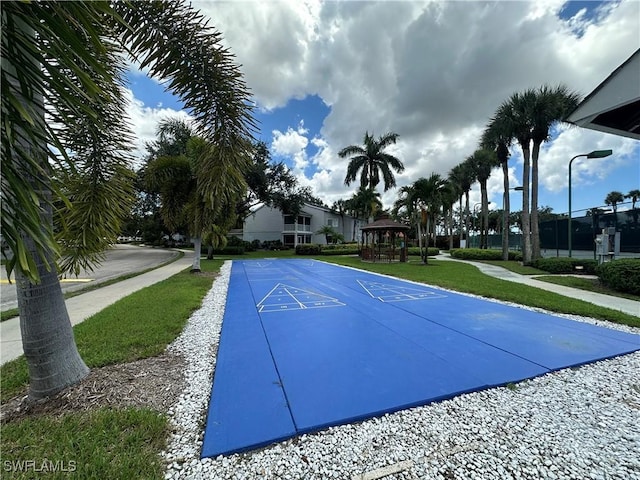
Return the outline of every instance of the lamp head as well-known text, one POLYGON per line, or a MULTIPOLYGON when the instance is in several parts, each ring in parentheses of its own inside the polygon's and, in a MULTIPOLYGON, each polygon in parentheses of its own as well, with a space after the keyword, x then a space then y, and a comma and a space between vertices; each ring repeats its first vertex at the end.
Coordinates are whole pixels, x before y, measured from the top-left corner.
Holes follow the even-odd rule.
POLYGON ((603 158, 612 155, 612 150, 610 149, 608 150, 597 150, 593 151, 586 155, 587 158, 603 158))

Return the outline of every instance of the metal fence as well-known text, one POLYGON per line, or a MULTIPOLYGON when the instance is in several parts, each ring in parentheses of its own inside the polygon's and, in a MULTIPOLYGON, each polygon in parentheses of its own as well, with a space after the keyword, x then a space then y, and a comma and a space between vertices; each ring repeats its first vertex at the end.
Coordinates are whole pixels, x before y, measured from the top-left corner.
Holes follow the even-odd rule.
MULTIPOLYGON (((636 208, 625 212, 597 214, 587 216, 572 218, 572 250, 594 251, 596 235, 600 234, 604 228, 613 227, 620 232, 621 245, 620 252, 635 253, 640 253, 640 209, 636 208)), ((540 223, 540 234, 541 248, 552 250, 568 250, 568 218, 562 218, 540 223)))

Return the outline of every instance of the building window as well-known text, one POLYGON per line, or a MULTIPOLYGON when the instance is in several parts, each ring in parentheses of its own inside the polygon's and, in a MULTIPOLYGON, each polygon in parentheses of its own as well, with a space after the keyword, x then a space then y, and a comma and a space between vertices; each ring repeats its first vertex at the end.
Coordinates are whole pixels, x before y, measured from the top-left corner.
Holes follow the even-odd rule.
POLYGON ((332 227, 337 227, 337 220, 331 218, 327 220, 327 226, 332 227))
POLYGON ((287 235, 283 235, 283 246, 294 247, 295 235, 291 234, 285 234, 287 235))

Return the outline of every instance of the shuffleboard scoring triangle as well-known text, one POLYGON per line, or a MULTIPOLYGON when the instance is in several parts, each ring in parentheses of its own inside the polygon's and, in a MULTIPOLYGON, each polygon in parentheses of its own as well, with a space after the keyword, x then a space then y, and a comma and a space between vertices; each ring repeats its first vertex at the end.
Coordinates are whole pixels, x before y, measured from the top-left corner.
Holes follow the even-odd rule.
POLYGON ((256 306, 259 312, 272 312, 279 311, 300 310, 312 308, 323 308, 344 306, 345 304, 333 297, 319 293, 280 283, 279 283, 259 302, 256 306))
POLYGON ((415 300, 421 300, 439 298, 444 298, 447 296, 424 287, 417 286, 413 287, 368 281, 357 280, 358 284, 372 297, 384 302, 391 302, 415 300))

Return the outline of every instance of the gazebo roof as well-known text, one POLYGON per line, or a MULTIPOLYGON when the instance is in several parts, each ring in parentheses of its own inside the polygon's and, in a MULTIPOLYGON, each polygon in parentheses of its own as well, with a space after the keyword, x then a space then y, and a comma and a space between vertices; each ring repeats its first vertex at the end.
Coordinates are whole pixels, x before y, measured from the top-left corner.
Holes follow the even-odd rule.
POLYGON ((382 218, 366 225, 361 228, 362 231, 377 231, 381 230, 386 231, 408 231, 411 227, 394 221, 388 218, 382 218))

